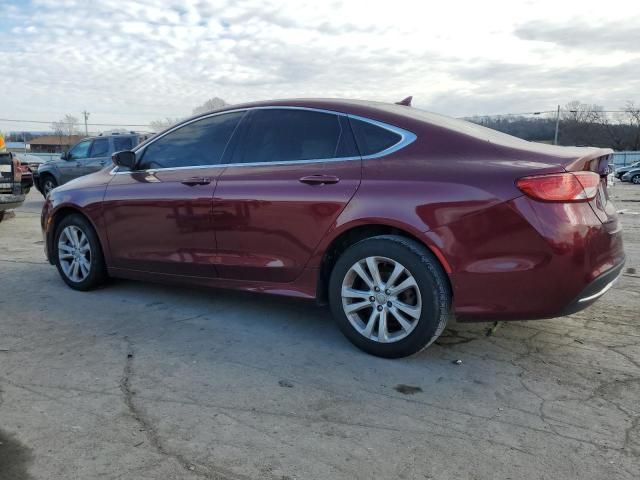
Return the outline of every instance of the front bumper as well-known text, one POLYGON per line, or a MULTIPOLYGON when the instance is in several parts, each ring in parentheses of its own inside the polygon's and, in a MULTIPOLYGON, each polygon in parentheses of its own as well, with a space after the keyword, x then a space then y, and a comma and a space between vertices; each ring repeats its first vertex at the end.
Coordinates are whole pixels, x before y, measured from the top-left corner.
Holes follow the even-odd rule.
POLYGON ((42 193, 42 189, 40 183, 40 178, 39 174, 37 170, 36 170, 32 172, 33 180, 33 184, 36 189, 40 192, 42 193))

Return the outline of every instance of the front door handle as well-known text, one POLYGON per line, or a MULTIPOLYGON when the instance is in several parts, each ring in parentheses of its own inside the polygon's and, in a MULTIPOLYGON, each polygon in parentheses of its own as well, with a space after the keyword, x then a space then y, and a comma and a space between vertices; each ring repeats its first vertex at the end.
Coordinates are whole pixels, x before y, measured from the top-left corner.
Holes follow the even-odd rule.
POLYGON ((311 175, 309 176, 300 177, 299 181, 306 184, 312 185, 335 184, 341 180, 338 177, 330 175, 311 175))
POLYGON ((206 185, 210 184, 211 180, 210 178, 202 177, 191 177, 193 178, 186 179, 181 182, 182 184, 190 186, 201 185, 206 185))

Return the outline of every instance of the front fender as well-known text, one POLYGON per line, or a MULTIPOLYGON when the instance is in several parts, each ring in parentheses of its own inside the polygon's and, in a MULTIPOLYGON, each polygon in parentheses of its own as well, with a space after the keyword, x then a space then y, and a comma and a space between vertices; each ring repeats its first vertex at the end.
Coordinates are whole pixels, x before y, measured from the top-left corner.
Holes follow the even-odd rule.
POLYGON ((39 179, 44 175, 52 175, 56 181, 57 184, 60 184, 60 172, 57 166, 53 164, 43 163, 45 164, 40 165, 37 170, 37 174, 39 179))

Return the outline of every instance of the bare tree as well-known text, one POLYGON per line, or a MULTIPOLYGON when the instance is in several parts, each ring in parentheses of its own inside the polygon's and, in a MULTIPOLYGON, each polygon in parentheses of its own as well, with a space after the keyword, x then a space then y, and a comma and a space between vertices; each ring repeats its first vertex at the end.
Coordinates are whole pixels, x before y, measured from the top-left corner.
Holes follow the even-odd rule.
POLYGON ((620 119, 615 119, 612 122, 607 113, 603 111, 602 107, 599 107, 591 112, 590 117, 591 122, 597 129, 599 126, 599 137, 595 140, 601 142, 601 146, 608 146, 616 150, 624 150, 627 142, 627 136, 625 130, 621 128, 620 119))
POLYGON ((51 126, 55 136, 59 138, 60 149, 66 151, 71 141, 64 141, 65 137, 69 137, 80 134, 78 129, 79 121, 77 117, 67 114, 61 120, 53 122, 51 126))
POLYGON ((220 109, 229 104, 226 101, 218 97, 212 97, 201 105, 193 109, 193 115, 196 115, 213 111, 220 109))
MULTIPOLYGON (((630 101, 618 112, 608 112, 598 105, 574 101, 567 104, 561 111, 560 134, 559 141, 560 145, 586 145, 612 148, 616 150, 640 150, 640 105, 630 101)), ((507 116, 496 115, 471 117, 470 121, 528 140, 550 143, 554 137, 555 119, 549 116, 507 116)))
POLYGON ((78 118, 72 115, 67 114, 61 120, 53 122, 51 125, 51 128, 57 136, 65 136, 79 135, 79 130, 78 128, 79 122, 78 118))
POLYGON ((181 120, 177 118, 166 117, 165 119, 161 119, 150 122, 149 126, 152 131, 157 133, 175 124, 181 120))
POLYGON ((631 132, 629 145, 632 150, 640 150, 640 106, 636 105, 633 101, 629 101, 624 108, 625 113, 627 118, 627 121, 631 128, 631 132))
POLYGON ((567 145, 593 145, 602 144, 604 131, 603 122, 606 118, 603 107, 595 104, 588 104, 577 101, 571 101, 561 111, 561 125, 560 132, 561 144, 567 145))

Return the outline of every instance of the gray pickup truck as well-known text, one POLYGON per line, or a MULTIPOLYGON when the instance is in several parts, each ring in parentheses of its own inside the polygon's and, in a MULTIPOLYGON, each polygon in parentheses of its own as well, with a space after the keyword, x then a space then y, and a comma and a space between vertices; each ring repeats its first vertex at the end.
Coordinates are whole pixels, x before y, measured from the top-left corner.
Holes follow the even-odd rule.
POLYGON ((141 142, 147 139, 151 134, 129 133, 112 133, 84 139, 75 145, 67 152, 62 154, 60 158, 46 162, 39 166, 34 181, 36 188, 46 197, 52 189, 75 178, 95 172, 111 164, 111 157, 114 152, 125 150, 130 150, 141 142))

